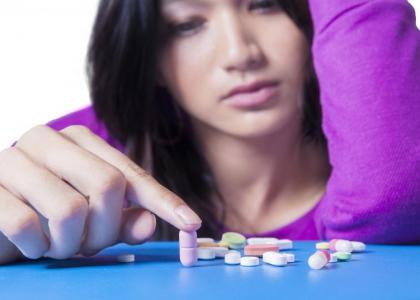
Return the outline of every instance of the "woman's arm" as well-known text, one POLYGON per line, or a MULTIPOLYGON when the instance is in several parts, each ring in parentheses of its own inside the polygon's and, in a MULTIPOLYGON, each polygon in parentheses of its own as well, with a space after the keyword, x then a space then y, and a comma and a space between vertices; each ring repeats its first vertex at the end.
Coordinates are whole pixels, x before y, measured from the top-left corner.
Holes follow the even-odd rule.
POLYGON ((316 215, 317 229, 323 239, 338 237, 384 243, 401 243, 420 242, 420 33, 416 26, 414 9, 404 0, 328 0, 309 0, 315 29, 313 51, 315 68, 320 82, 323 113, 323 128, 328 140, 329 153, 333 171, 316 215))

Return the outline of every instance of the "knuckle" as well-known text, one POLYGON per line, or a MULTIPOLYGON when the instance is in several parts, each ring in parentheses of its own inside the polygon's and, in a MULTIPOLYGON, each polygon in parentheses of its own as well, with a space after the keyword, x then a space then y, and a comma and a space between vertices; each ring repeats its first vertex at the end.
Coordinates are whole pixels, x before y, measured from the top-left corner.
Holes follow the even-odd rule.
POLYGON ((16 215, 13 219, 9 224, 10 224, 10 228, 8 228, 4 231, 12 238, 18 236, 36 226, 37 222, 37 216, 35 212, 29 209, 27 209, 17 216, 16 215))
POLYGON ((68 135, 78 135, 91 133, 91 131, 87 126, 81 125, 71 125, 67 127, 66 127, 59 132, 70 134, 68 135))
POLYGON ((10 147, 5 149, 0 152, 0 161, 7 162, 9 162, 17 158, 21 154, 20 150, 14 147, 10 147))
POLYGON ((133 179, 145 179, 150 180, 152 177, 146 170, 134 163, 130 162, 126 164, 126 165, 123 169, 128 178, 133 179))
POLYGON ((45 136, 46 132, 47 132, 53 129, 51 129, 46 125, 40 124, 42 125, 36 125, 24 133, 17 142, 16 145, 18 147, 25 145, 27 141, 29 141, 35 139, 37 140, 45 136))
POLYGON ((71 200, 61 204, 60 209, 54 211, 51 217, 52 220, 65 222, 65 221, 80 217, 85 218, 88 212, 88 204, 86 199, 81 195, 75 195, 71 200))
POLYGON ((103 176, 96 181, 96 185, 94 188, 94 192, 95 194, 99 194, 101 195, 106 193, 109 191, 123 189, 125 190, 126 184, 126 180, 123 174, 118 169, 113 167, 109 167, 109 168, 106 172, 105 171, 103 176))

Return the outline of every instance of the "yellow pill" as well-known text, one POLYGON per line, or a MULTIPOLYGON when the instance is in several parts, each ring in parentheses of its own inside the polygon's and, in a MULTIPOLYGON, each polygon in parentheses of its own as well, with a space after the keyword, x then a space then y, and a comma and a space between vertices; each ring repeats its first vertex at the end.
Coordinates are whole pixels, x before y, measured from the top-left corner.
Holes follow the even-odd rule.
POLYGON ((220 247, 217 243, 213 242, 199 242, 197 243, 198 247, 220 247))
POLYGON ((319 250, 328 250, 329 248, 329 243, 327 242, 320 242, 316 243, 316 249, 319 250))
POLYGON ((229 244, 225 241, 221 241, 217 243, 219 247, 224 247, 228 248, 229 246, 229 244))

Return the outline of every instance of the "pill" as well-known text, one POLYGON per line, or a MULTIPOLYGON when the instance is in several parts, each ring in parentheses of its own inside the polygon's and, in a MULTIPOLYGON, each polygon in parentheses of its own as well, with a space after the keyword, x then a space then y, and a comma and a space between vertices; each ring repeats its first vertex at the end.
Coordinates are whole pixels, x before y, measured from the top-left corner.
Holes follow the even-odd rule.
POLYGON ((334 253, 330 255, 330 260, 329 261, 330 263, 334 263, 338 261, 336 254, 337 253, 334 253))
POLYGON ((365 251, 366 247, 366 246, 363 242, 355 241, 351 241, 353 247, 353 251, 356 252, 361 252, 365 251))
POLYGON ((217 243, 213 242, 197 242, 198 247, 219 247, 219 245, 217 243))
POLYGON ((252 237, 247 239, 247 243, 248 245, 261 244, 272 244, 277 245, 279 244, 279 240, 277 238, 269 237, 252 237))
POLYGON ((218 242, 217 243, 219 247, 229 248, 229 244, 227 242, 223 241, 220 241, 218 242))
POLYGON ((223 258, 229 251, 229 249, 225 247, 199 247, 202 248, 208 248, 212 249, 215 253, 215 257, 219 258, 223 258))
POLYGON ((279 239, 272 237, 252 237, 247 239, 247 244, 251 245, 254 244, 274 244, 279 246, 280 250, 294 249, 293 248, 293 243, 291 240, 287 239, 279 239))
POLYGON ((295 262, 295 255, 291 253, 284 253, 284 255, 286 258, 288 263, 292 263, 295 262))
POLYGON ((316 243, 316 246, 315 246, 317 250, 328 250, 330 246, 328 242, 320 242, 316 243))
POLYGON ((353 251, 353 247, 351 242, 347 240, 338 239, 334 239, 330 241, 330 249, 334 251, 348 252, 352 252, 353 251))
POLYGON ((283 254, 278 252, 274 252, 272 251, 270 252, 265 252, 263 255, 263 262, 264 262, 271 265, 278 266, 283 266, 287 265, 287 257, 283 254))
POLYGON ((246 239, 242 234, 234 232, 227 232, 222 235, 222 241, 224 241, 229 244, 229 248, 236 249, 242 248, 244 247, 246 243, 246 239))
POLYGON ((214 250, 211 248, 197 248, 198 258, 198 259, 205 260, 210 260, 215 259, 216 255, 214 250))
POLYGON ((180 231, 179 234, 179 246, 182 248, 193 248, 197 247, 197 235, 196 231, 190 232, 180 231))
POLYGON ((260 262, 259 263, 259 258, 255 256, 243 256, 245 257, 241 257, 240 264, 241 266, 245 266, 249 267, 258 266, 260 262))
POLYGON ((126 263, 135 262, 135 255, 133 254, 126 254, 124 255, 118 255, 117 257, 117 261, 119 262, 126 263))
POLYGON ((261 256, 266 252, 273 251, 277 252, 279 251, 279 247, 278 245, 270 244, 252 244, 250 245, 246 245, 244 249, 244 254, 250 256, 261 256))
POLYGON ((213 243, 215 242, 213 238, 205 237, 199 237, 201 238, 197 238, 197 243, 213 243))
POLYGON ((198 258, 197 241, 197 234, 195 231, 191 232, 180 231, 179 234, 179 245, 180 261, 184 266, 188 267, 192 266, 197 263, 198 258))
POLYGON ((315 269, 317 270, 321 269, 329 262, 330 256, 323 252, 325 250, 318 250, 320 251, 316 251, 314 254, 310 256, 308 260, 308 264, 311 269, 315 269))
POLYGON ((225 255, 224 260, 225 263, 231 265, 235 265, 240 264, 241 260, 241 256, 240 252, 236 251, 227 251, 229 252, 225 255))
POLYGON ((194 265, 197 263, 198 257, 198 248, 180 248, 180 260, 183 266, 189 267, 194 265))
POLYGON ((278 242, 278 243, 280 250, 286 250, 293 249, 293 242, 291 240, 287 239, 280 239, 278 242))
POLYGON ((336 252, 335 255, 339 261, 347 261, 351 259, 352 255, 350 252, 346 252, 340 251, 338 252, 336 252))

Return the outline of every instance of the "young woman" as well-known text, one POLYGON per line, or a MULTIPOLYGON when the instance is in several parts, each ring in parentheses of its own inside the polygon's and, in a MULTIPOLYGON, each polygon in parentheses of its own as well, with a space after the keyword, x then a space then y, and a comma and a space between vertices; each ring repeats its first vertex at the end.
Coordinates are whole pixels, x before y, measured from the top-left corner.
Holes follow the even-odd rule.
POLYGON ((42 126, 33 127, 11 147, 0 153, 0 258, 3 263, 12 261, 20 255, 35 259, 43 256, 61 259, 80 253, 90 255, 117 242, 140 243, 148 239, 175 239, 179 230, 199 230, 199 235, 218 238, 223 230, 234 230, 249 235, 266 235, 297 239, 320 239, 343 238, 382 243, 414 243, 420 241, 420 86, 420 33, 416 27, 414 9, 404 0, 351 0, 347 1, 293 0, 116 0, 102 0, 99 7, 88 56, 88 71, 93 105, 42 126))

